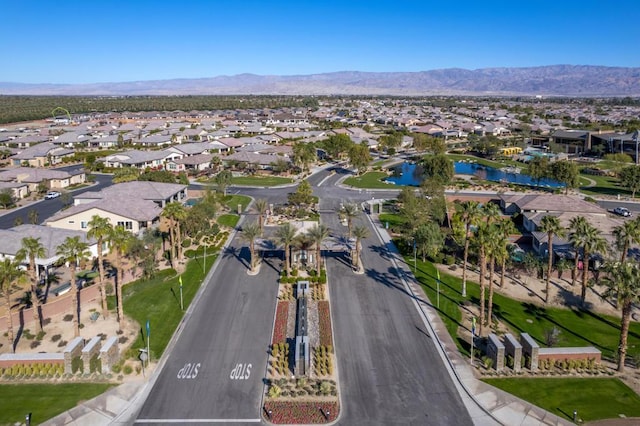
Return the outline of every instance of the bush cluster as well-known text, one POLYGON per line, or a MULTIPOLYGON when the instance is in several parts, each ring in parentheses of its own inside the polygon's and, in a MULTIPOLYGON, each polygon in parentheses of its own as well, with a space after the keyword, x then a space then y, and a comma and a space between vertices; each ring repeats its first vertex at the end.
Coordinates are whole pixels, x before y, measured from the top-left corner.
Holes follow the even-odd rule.
POLYGON ((289 365, 288 361, 289 357, 289 343, 281 343, 272 344, 271 352, 272 358, 272 366, 275 371, 279 374, 283 375, 287 373, 289 369, 289 365))
POLYGON ((40 378, 59 377, 64 374, 64 365, 51 363, 32 363, 28 364, 16 364, 11 367, 3 368, 5 369, 0 368, 0 373, 5 379, 18 378, 40 378))
POLYGON ((325 298, 325 285, 323 284, 317 284, 312 287, 312 298, 314 301, 318 301, 326 299, 325 298))
POLYGON ((315 373, 319 376, 325 376, 333 374, 333 367, 331 354, 332 350, 332 346, 318 346, 314 351, 314 363, 315 373))

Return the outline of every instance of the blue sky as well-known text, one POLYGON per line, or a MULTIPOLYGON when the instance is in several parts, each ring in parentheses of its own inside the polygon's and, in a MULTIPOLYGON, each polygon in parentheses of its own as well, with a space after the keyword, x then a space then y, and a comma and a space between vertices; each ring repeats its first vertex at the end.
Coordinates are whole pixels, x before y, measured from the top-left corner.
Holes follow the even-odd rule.
POLYGON ((541 0, 481 1, 377 0, 216 1, 71 0, 67 1, 0 0, 0 81, 31 83, 84 83, 208 77, 246 73, 266 75, 289 75, 344 71, 419 71, 447 68, 521 67, 560 64, 622 66, 640 67, 640 0, 597 1, 541 0))

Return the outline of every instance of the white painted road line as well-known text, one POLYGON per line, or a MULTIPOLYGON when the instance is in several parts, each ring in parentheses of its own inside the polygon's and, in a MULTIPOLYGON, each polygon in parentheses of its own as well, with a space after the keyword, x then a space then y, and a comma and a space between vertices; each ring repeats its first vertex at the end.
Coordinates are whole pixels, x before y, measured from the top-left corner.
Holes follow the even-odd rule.
POLYGON ((319 187, 328 179, 333 175, 329 175, 327 176, 320 181, 317 186, 319 187))
POLYGON ((263 420, 259 419, 137 419, 134 423, 198 423, 259 423, 263 420))

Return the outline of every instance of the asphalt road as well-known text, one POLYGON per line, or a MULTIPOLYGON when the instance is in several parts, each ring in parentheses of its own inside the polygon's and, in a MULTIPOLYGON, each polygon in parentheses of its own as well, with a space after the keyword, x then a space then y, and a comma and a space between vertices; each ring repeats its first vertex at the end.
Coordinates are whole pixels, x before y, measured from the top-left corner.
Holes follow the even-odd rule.
POLYGON ((229 423, 238 424, 259 422, 262 393, 278 290, 276 266, 269 261, 279 263, 278 259, 265 259, 257 276, 250 276, 246 273, 249 255, 245 245, 236 237, 222 258, 176 343, 138 416, 136 423, 229 423))
MULTIPOLYGON (((345 254, 337 253, 328 256, 327 263, 335 344, 338 362, 342 408, 339 425, 472 425, 471 420, 444 366, 433 341, 402 284, 383 246, 366 218, 359 218, 360 223, 369 225, 370 237, 364 240, 361 258, 365 269, 365 275, 355 275, 345 254)), ((321 214, 321 221, 337 234, 345 233, 346 227, 340 224, 337 213, 321 214)), ((323 211, 331 211, 336 207, 333 201, 321 206, 323 211)))
MULTIPOLYGON (((16 218, 20 218, 24 224, 30 223, 29 215, 31 211, 37 211, 38 224, 42 224, 50 217, 62 209, 63 205, 62 198, 60 197, 53 199, 47 200, 43 199, 22 208, 10 211, 0 217, 0 229, 8 229, 16 225, 16 218)), ((96 184, 88 187, 77 190, 71 192, 72 197, 87 191, 98 191, 108 186, 112 185, 112 175, 95 175, 96 180, 96 184)))

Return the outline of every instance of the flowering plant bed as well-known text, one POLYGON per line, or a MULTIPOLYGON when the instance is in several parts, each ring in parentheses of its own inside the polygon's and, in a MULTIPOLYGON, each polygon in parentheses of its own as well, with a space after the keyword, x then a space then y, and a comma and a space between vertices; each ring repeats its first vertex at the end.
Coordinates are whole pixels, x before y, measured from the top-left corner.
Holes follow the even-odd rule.
POLYGON ((287 327, 289 305, 289 301, 279 301, 277 306, 276 315, 272 340, 272 344, 282 343, 286 341, 287 327))
POLYGON ((280 400, 268 400, 264 406, 264 418, 274 424, 318 424, 336 421, 339 410, 339 406, 337 401, 302 401, 280 400))
POLYGON ((319 326, 320 342, 320 346, 325 346, 332 347, 333 343, 329 302, 327 301, 319 301, 318 304, 319 326))

